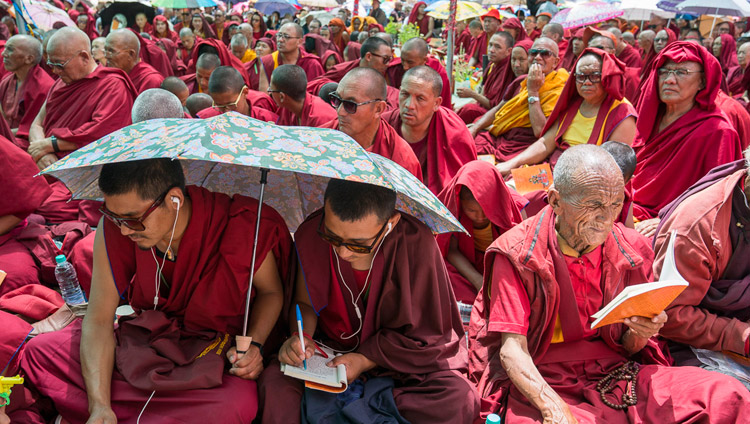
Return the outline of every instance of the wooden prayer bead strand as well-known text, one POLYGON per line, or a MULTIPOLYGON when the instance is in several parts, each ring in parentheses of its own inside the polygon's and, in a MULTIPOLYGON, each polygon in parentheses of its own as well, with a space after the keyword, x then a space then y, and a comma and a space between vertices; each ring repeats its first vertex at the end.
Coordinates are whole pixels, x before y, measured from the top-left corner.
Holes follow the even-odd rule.
POLYGON ((637 376, 640 369, 639 365, 633 361, 629 361, 619 368, 613 371, 597 383, 596 389, 600 392, 600 396, 604 404, 616 410, 623 410, 630 406, 637 405, 637 396, 636 392, 637 376), (622 404, 615 404, 606 399, 606 394, 611 392, 616 387, 616 383, 621 380, 627 381, 626 391, 622 396, 622 404))

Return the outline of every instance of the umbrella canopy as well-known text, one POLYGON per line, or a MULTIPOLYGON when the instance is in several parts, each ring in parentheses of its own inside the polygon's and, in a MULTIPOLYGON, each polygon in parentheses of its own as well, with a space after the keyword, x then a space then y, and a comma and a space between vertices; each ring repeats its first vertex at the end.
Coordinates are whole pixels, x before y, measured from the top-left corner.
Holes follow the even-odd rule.
POLYGON ((128 25, 131 26, 135 24, 135 16, 140 13, 144 13, 147 17, 149 23, 151 23, 156 14, 154 8, 147 4, 133 0, 134 1, 117 1, 112 3, 100 12, 99 16, 101 17, 102 27, 106 29, 105 34, 109 30, 113 17, 117 14, 123 14, 127 20, 128 25))
MULTIPOLYGON (((470 1, 457 1, 455 21, 460 21, 481 16, 487 13, 487 11, 483 6, 478 3, 470 1)), ((450 2, 446 0, 440 0, 430 5, 425 9, 428 15, 436 19, 446 20, 449 18, 450 6, 450 2)))
POLYGON ((171 158, 182 162, 187 184, 202 186, 212 191, 257 197, 260 190, 261 169, 268 170, 265 202, 275 208, 284 218, 290 230, 294 231, 307 215, 321 207, 327 182, 331 177, 389 187, 398 193, 397 208, 418 218, 437 233, 465 230, 458 221, 430 191, 410 173, 389 160, 367 152, 349 137, 335 130, 301 127, 282 127, 256 120, 234 112, 203 120, 165 119, 146 121, 126 127, 80 149, 42 171, 63 181, 76 198, 101 199, 97 182, 102 164, 153 158, 171 158))
POLYGON ((574 28, 601 22, 623 15, 624 11, 615 5, 599 1, 583 3, 577 4, 569 9, 565 9, 559 12, 552 18, 551 22, 560 24, 565 28, 574 28))
POLYGON ((299 2, 301 5, 314 7, 329 8, 338 7, 339 5, 336 0, 300 0, 299 2))
POLYGON ((191 8, 189 9, 204 7, 214 7, 218 4, 213 0, 153 0, 152 4, 157 7, 171 8, 176 9, 182 9, 191 8))
POLYGON ((717 15, 740 16, 745 17, 750 16, 750 3, 746 0, 713 0, 709 1, 701 0, 686 0, 677 4, 676 7, 681 13, 686 13, 694 15, 717 15))
POLYGON ((311 11, 309 14, 322 23, 320 24, 324 26, 328 25, 331 20, 335 18, 335 17, 332 13, 325 11, 311 11))
POLYGON ((265 15, 269 15, 274 12, 278 12, 282 16, 288 13, 293 15, 299 10, 295 4, 292 0, 258 0, 255 4, 255 8, 259 11, 265 15))
POLYGON ((23 16, 26 22, 35 26, 40 29, 47 31, 53 29, 53 25, 57 22, 62 22, 67 26, 74 26, 76 25, 65 11, 54 6, 44 1, 32 1, 23 1, 23 16))
POLYGON ((670 19, 676 17, 675 13, 662 10, 657 5, 658 0, 623 0, 619 6, 625 13, 620 17, 626 20, 643 21, 650 20, 652 13, 666 19, 670 19))

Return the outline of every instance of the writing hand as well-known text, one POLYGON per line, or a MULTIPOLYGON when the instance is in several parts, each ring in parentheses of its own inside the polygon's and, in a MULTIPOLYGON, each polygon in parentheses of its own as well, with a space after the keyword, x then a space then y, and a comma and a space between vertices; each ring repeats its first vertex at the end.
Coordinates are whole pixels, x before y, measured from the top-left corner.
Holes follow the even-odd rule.
POLYGON ((258 347, 254 345, 250 345, 249 349, 245 354, 241 356, 237 354, 236 347, 232 347, 227 353, 227 357, 232 365, 228 373, 247 380, 256 380, 260 375, 264 369, 263 360, 258 347))
POLYGON ((292 336, 285 341, 279 352, 278 358, 281 363, 299 367, 303 365, 303 360, 307 359, 312 357, 315 351, 315 345, 314 341, 306 337, 305 338, 305 350, 303 355, 303 353, 298 336, 292 336))
POLYGON ((57 156, 53 154, 47 154, 43 156, 37 161, 37 165, 40 170, 43 170, 58 160, 57 156))
POLYGON ((658 315, 650 319, 642 316, 635 316, 625 319, 624 323, 634 335, 641 338, 648 339, 656 335, 667 321, 668 317, 664 311, 661 311, 658 315))
POLYGON ((347 375, 347 381, 350 383, 359 377, 362 373, 374 368, 376 364, 363 355, 358 353, 349 353, 336 357, 327 363, 327 366, 331 367, 335 367, 341 364, 345 364, 347 375))

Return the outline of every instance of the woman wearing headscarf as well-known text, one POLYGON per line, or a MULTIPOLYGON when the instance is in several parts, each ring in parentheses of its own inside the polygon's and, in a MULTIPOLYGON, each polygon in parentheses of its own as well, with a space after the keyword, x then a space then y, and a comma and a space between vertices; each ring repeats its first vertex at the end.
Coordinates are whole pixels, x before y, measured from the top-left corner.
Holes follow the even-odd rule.
POLYGON ((719 60, 723 74, 726 76, 731 68, 738 66, 738 62, 736 42, 733 36, 729 34, 722 34, 713 41, 712 48, 713 55, 719 60))
POLYGON ((636 110, 624 96, 625 88, 625 64, 611 54, 595 48, 586 48, 575 63, 575 71, 567 81, 554 109, 548 118, 541 137, 523 152, 511 159, 498 165, 498 169, 504 174, 509 174, 511 169, 539 163, 548 160, 554 165, 560 154, 569 147, 580 144, 594 144, 599 145, 607 141, 617 141, 632 146, 636 137, 636 110))
POLYGON ((638 152, 638 164, 633 178, 634 200, 634 218, 638 221, 635 228, 647 236, 652 234, 659 218, 654 219, 660 210, 716 166, 740 159, 741 151, 739 137, 724 113, 716 105, 716 99, 720 89, 722 76, 720 63, 704 48, 694 43, 677 41, 664 48, 654 61, 642 94, 637 105, 639 117, 637 124, 638 132, 645 144, 638 152))
POLYGON ((156 15, 153 20, 153 28, 151 32, 152 36, 155 40, 165 38, 171 40, 175 44, 179 43, 180 41, 179 35, 174 31, 170 30, 169 24, 167 18, 162 15, 156 15))
POLYGON ((569 46, 560 62, 559 67, 571 72, 575 69, 573 67, 584 47, 583 37, 585 28, 579 28, 573 32, 569 46))
POLYGON ((203 15, 195 13, 197 14, 193 14, 191 22, 190 27, 194 34, 202 39, 218 39, 213 29, 203 15))
POLYGON ((326 72, 332 68, 336 65, 343 62, 341 57, 336 51, 330 50, 326 50, 321 57, 321 65, 323 66, 323 70, 326 72))
POLYGON ((256 11, 252 13, 250 18, 250 22, 249 22, 253 29, 253 39, 256 41, 265 36, 267 29, 266 23, 263 18, 263 16, 260 12, 256 11))
POLYGON ((420 35, 426 38, 431 37, 435 24, 433 17, 428 16, 425 10, 427 5, 423 0, 414 5, 407 21, 408 24, 414 24, 418 26, 420 35))
POLYGON ((334 18, 328 23, 330 34, 330 39, 336 47, 340 55, 343 55, 345 48, 349 41, 349 35, 347 31, 344 22, 339 18, 334 18))
POLYGON ((510 33, 513 37, 516 43, 524 40, 530 38, 526 32, 524 28, 519 19, 514 17, 515 18, 509 18, 504 20, 501 25, 502 30, 510 33))
POLYGON ((348 28, 348 32, 351 34, 356 31, 360 31, 363 21, 362 17, 358 16, 359 15, 354 15, 351 20, 351 24, 348 28))

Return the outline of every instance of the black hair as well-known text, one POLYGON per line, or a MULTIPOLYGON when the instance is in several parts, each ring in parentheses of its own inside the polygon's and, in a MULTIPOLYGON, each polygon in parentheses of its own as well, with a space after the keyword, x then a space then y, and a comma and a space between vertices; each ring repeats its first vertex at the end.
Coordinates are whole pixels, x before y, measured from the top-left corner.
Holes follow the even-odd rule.
POLYGON ((613 141, 607 141, 600 146, 609 153, 614 159, 623 174, 624 180, 626 182, 631 178, 635 171, 637 162, 636 154, 632 147, 621 142, 613 141))
POLYGON ((383 40, 382 38, 376 37, 370 37, 364 41, 361 47, 360 52, 360 57, 363 58, 365 57, 367 53, 373 53, 377 54, 377 50, 382 46, 386 46, 390 47, 387 41, 383 40))
POLYGON ((382 223, 393 215, 397 198, 396 192, 387 188, 369 184, 331 178, 325 191, 324 200, 335 215, 343 221, 352 222, 365 218, 369 214, 374 213, 382 223))
POLYGON ((271 81, 276 89, 289 96, 296 101, 304 101, 306 96, 307 78, 304 69, 297 65, 289 64, 278 66, 271 74, 271 81))
POLYGON ((177 160, 166 158, 159 158, 104 164, 101 170, 98 182, 99 189, 106 195, 117 195, 129 193, 135 191, 142 200, 155 200, 171 188, 177 187, 184 191, 185 185, 185 178, 181 163, 177 160))

